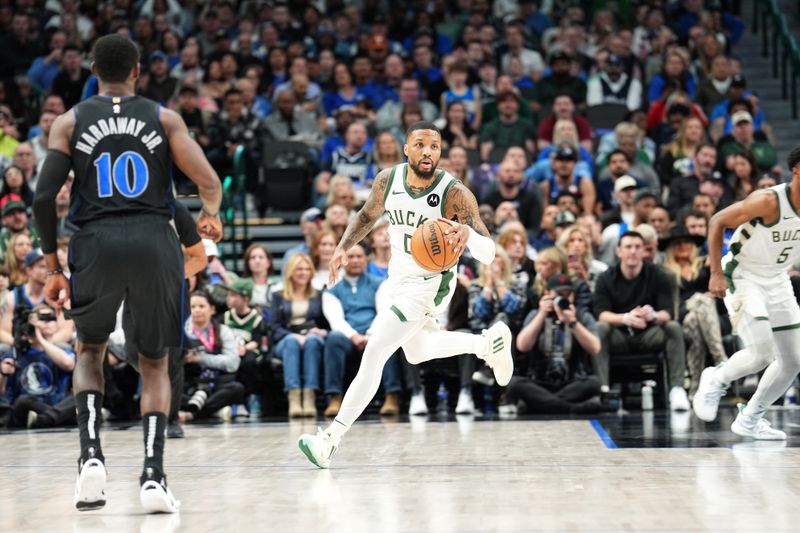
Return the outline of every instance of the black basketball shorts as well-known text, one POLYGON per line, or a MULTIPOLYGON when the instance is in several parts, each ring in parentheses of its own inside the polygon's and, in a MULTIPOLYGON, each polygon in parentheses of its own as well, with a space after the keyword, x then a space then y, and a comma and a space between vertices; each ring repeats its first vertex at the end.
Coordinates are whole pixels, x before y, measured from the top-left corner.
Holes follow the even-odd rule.
POLYGON ((176 232, 168 219, 155 215, 133 215, 101 219, 84 225, 70 240, 69 261, 71 276, 71 311, 69 315, 75 322, 79 341, 91 344, 105 343, 115 328, 117 312, 123 300, 130 313, 133 325, 125 332, 133 336, 127 341, 132 341, 143 355, 153 358, 164 357, 167 348, 182 345, 185 307, 183 255, 176 232))

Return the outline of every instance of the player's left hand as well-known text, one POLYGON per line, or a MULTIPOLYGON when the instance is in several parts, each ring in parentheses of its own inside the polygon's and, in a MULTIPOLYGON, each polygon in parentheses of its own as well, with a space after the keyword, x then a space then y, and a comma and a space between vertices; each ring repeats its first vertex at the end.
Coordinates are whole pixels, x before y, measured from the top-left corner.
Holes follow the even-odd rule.
POLYGON ((449 225, 449 228, 444 233, 445 239, 452 245, 454 252, 460 255, 466 247, 469 237, 469 229, 466 225, 440 217, 437 219, 449 225))
POLYGON ((47 277, 44 289, 44 293, 45 301, 55 309, 59 310, 70 297, 70 284, 66 277, 63 273, 59 273, 47 277))
POLYGON ((222 224, 218 213, 214 218, 201 211, 196 223, 198 232, 202 238, 209 239, 216 243, 221 240, 223 233, 222 224))

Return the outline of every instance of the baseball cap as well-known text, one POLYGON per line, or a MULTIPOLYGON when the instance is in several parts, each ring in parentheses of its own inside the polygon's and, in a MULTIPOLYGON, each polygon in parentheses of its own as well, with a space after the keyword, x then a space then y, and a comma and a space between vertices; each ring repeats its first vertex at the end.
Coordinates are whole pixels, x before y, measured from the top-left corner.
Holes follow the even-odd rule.
POLYGON ((638 188, 638 184, 634 178, 628 175, 624 175, 616 179, 614 186, 614 191, 617 192, 623 191, 625 189, 633 187, 634 188, 638 188))
POLYGON ((324 218, 324 215, 320 209, 316 207, 312 207, 304 211, 301 216, 300 220, 301 224, 307 222, 313 222, 324 218))
POLYGON ((36 249, 28 253, 25 257, 24 261, 24 265, 26 268, 31 267, 38 261, 41 259, 43 260, 44 256, 40 250, 36 249))
POLYGON ((562 146, 556 151, 555 155, 555 159, 560 160, 566 160, 577 161, 577 154, 575 150, 570 147, 566 146, 562 146))
POLYGON ((745 77, 740 74, 735 74, 731 76, 731 80, 730 85, 732 86, 745 87, 747 86, 747 82, 745 77))
POLYGON ((732 124, 736 125, 742 122, 748 122, 752 123, 753 121, 751 114, 748 112, 743 110, 737 112, 732 115, 731 120, 732 124))
POLYGON ((2 210, 1 215, 5 216, 11 213, 11 212, 19 210, 26 211, 27 207, 20 197, 16 194, 11 194, 7 195, 4 199, 5 203, 2 204, 2 210))
POLYGON ((550 56, 549 63, 551 65, 558 60, 571 61, 572 59, 570 55, 562 50, 560 50, 555 52, 550 56))
POLYGON ((388 42, 385 36, 379 33, 371 36, 369 40, 368 46, 370 50, 384 50, 388 49, 388 42))
POLYGON ((555 216, 554 223, 556 226, 567 225, 573 225, 576 221, 575 215, 569 211, 564 211, 560 212, 555 216))
POLYGON ((641 200, 648 197, 653 199, 658 200, 657 196, 652 192, 648 189, 644 188, 646 189, 639 190, 636 194, 634 198, 634 203, 638 203, 641 200))
POLYGON ((573 290, 574 288, 572 281, 569 277, 563 274, 555 274, 550 276, 547 280, 547 289, 556 291, 565 290, 573 290))
POLYGON ((168 57, 166 53, 160 50, 156 50, 150 54, 149 59, 150 63, 160 60, 164 61, 168 61, 168 57))
POLYGON ((221 285, 228 290, 238 294, 249 298, 252 297, 253 285, 252 279, 244 278, 238 278, 233 280, 229 285, 221 285))

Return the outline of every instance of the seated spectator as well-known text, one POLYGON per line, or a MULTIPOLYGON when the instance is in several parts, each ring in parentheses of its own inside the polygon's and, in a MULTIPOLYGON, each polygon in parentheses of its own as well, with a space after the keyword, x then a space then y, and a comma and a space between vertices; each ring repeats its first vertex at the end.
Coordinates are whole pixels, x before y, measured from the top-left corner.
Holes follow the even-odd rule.
POLYGON ((320 372, 320 364, 327 335, 327 323, 322 311, 322 294, 312 286, 311 281, 314 276, 314 267, 310 257, 302 253, 296 253, 288 260, 283 280, 283 290, 274 292, 270 318, 270 336, 275 356, 283 362, 284 390, 287 394, 289 405, 289 418, 308 417, 316 417, 316 392, 319 388, 320 372))
POLYGON ((678 218, 680 210, 689 204, 694 196, 699 192, 700 184, 711 177, 717 164, 717 150, 712 144, 701 144, 697 148, 690 164, 680 164, 681 173, 672 178, 670 182, 667 206, 672 218, 678 218))
POLYGON ((545 292, 540 299, 537 308, 529 313, 516 341, 516 348, 529 359, 527 376, 514 376, 509 384, 507 395, 510 402, 523 402, 526 413, 558 414, 579 413, 596 413, 602 410, 601 403, 596 398, 601 392, 600 380, 592 374, 592 358, 600 352, 600 341, 596 333, 596 322, 589 309, 575 309, 573 284, 567 275, 556 274, 548 279, 545 292))
POLYGON ((26 206, 22 200, 18 195, 12 193, 0 199, 0 205, 2 205, 2 230, 0 230, 0 260, 4 261, 8 248, 8 244, 12 235, 19 233, 25 233, 31 238, 33 248, 39 248, 39 239, 34 227, 29 222, 26 206))
POLYGON ((545 69, 545 65, 541 54, 535 50, 531 49, 526 46, 526 36, 521 24, 517 23, 512 23, 505 26, 505 39, 504 43, 507 48, 507 52, 501 57, 501 68, 504 72, 508 69, 511 58, 518 58, 523 68, 524 75, 530 77, 535 82, 540 80, 545 69))
POLYGON ((380 131, 387 131, 396 128, 402 128, 402 120, 401 115, 405 107, 413 104, 419 107, 421 115, 423 120, 431 121, 437 118, 439 114, 438 108, 432 103, 422 98, 419 81, 412 78, 405 78, 400 84, 397 100, 393 99, 387 100, 378 110, 376 115, 375 126, 380 131))
POLYGON ((235 380, 240 363, 236 339, 230 329, 214 320, 215 309, 207 293, 203 292, 194 292, 191 297, 191 317, 186 321, 185 332, 188 348, 184 357, 185 390, 182 417, 185 422, 215 416, 224 421, 230 421, 232 414, 231 406, 242 402, 244 394, 244 386, 235 380))
POLYGON ((644 242, 642 250, 642 259, 652 264, 659 265, 663 264, 664 256, 663 252, 660 252, 658 248, 659 239, 655 229, 648 224, 642 223, 632 228, 632 231, 640 234, 644 242))
POLYGON ((59 67, 63 53, 63 49, 67 44, 67 35, 63 30, 55 28, 48 32, 47 45, 48 43, 47 53, 40 56, 36 57, 27 72, 28 77, 34 85, 37 91, 41 93, 46 93, 50 91, 52 87, 53 81, 59 72, 59 67))
POLYGON ((555 229, 555 218, 560 212, 558 206, 552 204, 544 207, 538 232, 537 230, 528 241, 538 253, 547 248, 555 245, 556 238, 555 229))
POLYGON ((663 97, 667 87, 677 86, 689 95, 689 99, 694 99, 697 88, 697 82, 689 69, 688 61, 681 52, 674 50, 664 54, 663 66, 661 72, 657 74, 651 79, 648 91, 648 101, 652 103, 657 101, 663 97))
POLYGON ((498 246, 496 258, 491 265, 481 265, 479 269, 479 277, 468 287, 469 301, 469 319, 470 329, 474 332, 479 332, 490 327, 496 320, 501 320, 507 324, 513 332, 518 331, 522 323, 524 310, 527 303, 528 288, 521 276, 514 276, 510 257, 504 248, 498 246))
POLYGON ((330 178, 335 174, 349 177, 358 191, 370 188, 373 176, 367 174, 372 164, 372 157, 366 146, 367 142, 367 132, 365 126, 358 122, 352 122, 345 133, 345 145, 336 149, 332 152, 330 160, 322 161, 322 170, 317 177, 315 187, 318 194, 323 195, 328 193, 330 178))
POLYGON ((27 283, 27 276, 25 266, 25 259, 32 250, 32 245, 30 237, 25 233, 18 233, 11 236, 9 243, 9 250, 6 256, 5 266, 8 271, 9 284, 11 288, 19 287, 27 283))
POLYGON ((246 115, 244 111, 242 93, 238 89, 232 88, 225 92, 223 111, 213 116, 209 128, 209 146, 213 147, 207 154, 209 161, 221 176, 231 172, 233 167, 233 156, 239 145, 245 147, 247 159, 250 163, 250 169, 257 159, 260 151, 263 134, 263 126, 258 117, 246 115))
POLYGON ((442 160, 438 166, 445 169, 469 189, 476 198, 483 198, 487 193, 491 185, 490 178, 484 173, 478 174, 473 169, 468 166, 468 157, 467 150, 460 146, 453 146, 448 152, 446 160, 442 160))
MULTIPOLYGON (((657 198, 647 189, 640 189, 634 194, 631 210, 633 216, 630 224, 624 220, 631 215, 621 216, 622 220, 616 223, 608 225, 602 232, 602 243, 599 250, 599 259, 607 265, 611 265, 616 262, 615 258, 619 255, 618 246, 619 240, 623 235, 637 226, 645 223, 649 218, 650 214, 657 204, 657 198)), ((622 192, 623 195, 631 193, 622 192)))
POLYGON ((686 213, 683 218, 682 225, 686 227, 689 234, 695 236, 701 236, 705 239, 707 236, 707 231, 708 219, 704 212, 691 210, 686 213))
POLYGON ((703 109, 706 115, 710 115, 714 107, 722 101, 726 99, 732 80, 732 75, 730 61, 727 56, 721 54, 714 56, 711 62, 711 67, 710 74, 700 83, 695 100, 703 109))
POLYGON ((731 79, 726 98, 720 101, 711 111, 709 118, 711 124, 710 133, 712 141, 716 142, 725 135, 730 134, 734 128, 730 118, 736 110, 745 110, 751 113, 755 130, 764 132, 771 141, 775 138, 771 127, 767 122, 758 96, 747 90, 747 80, 740 74, 734 74, 731 79))
POLYGON ((268 337, 267 326, 259 309, 250 305, 254 283, 245 277, 233 281, 227 288, 226 304, 228 309, 223 315, 222 324, 229 327, 237 341, 238 354, 240 358, 240 363, 236 379, 243 385, 247 408, 251 417, 259 418, 262 411, 261 393, 265 388, 264 369, 264 358, 261 351, 268 346, 267 341, 268 337))
POLYGON ((590 154, 593 150, 592 139, 592 127, 586 119, 576 113, 576 107, 571 97, 565 94, 559 94, 553 101, 552 107, 553 111, 552 115, 543 120, 539 126, 537 137, 537 145, 540 151, 553 144, 558 144, 556 141, 556 133, 563 137, 563 132, 558 132, 556 125, 562 121, 569 121, 574 124, 581 147, 590 154))
POLYGON ((502 201, 497 207, 494 212, 493 226, 496 228, 500 228, 507 222, 519 222, 519 214, 513 202, 507 201, 502 201))
POLYGON ((596 371, 605 390, 610 386, 610 361, 612 357, 622 357, 631 353, 666 352, 669 371, 668 383, 664 384, 669 390, 670 410, 689 410, 689 404, 686 392, 682 387, 686 366, 684 341, 681 325, 672 318, 675 294, 674 284, 664 270, 642 259, 643 243, 642 236, 635 232, 626 232, 620 239, 617 248, 619 264, 600 275, 597 280, 594 296, 594 309, 598 319, 598 333, 601 343, 600 353, 595 359, 596 371))
POLYGON ((293 92, 298 104, 304 106, 303 112, 309 113, 321 103, 322 92, 318 84, 314 82, 310 82, 308 66, 308 60, 303 56, 296 56, 291 59, 291 63, 289 69, 289 79, 284 81, 276 86, 271 97, 275 101, 282 92, 293 92), (305 85, 304 89, 299 91, 297 85, 298 80, 303 80, 302 85, 305 85), (313 105, 305 106, 310 102, 314 102, 313 105))
POLYGON ((580 195, 575 193, 568 189, 565 189, 560 191, 558 195, 555 199, 555 205, 559 208, 560 212, 569 212, 576 217, 580 215, 581 211, 579 205, 580 195))
POLYGON ((690 378, 689 397, 693 396, 699 385, 700 374, 705 367, 706 359, 710 352, 716 366, 724 363, 728 358, 723 345, 721 323, 714 297, 709 295, 708 288, 710 272, 699 252, 705 241, 704 237, 691 235, 685 227, 677 226, 670 233, 668 237, 659 239, 659 249, 665 252, 664 268, 675 276, 679 292, 679 302, 678 321, 682 324, 684 337, 690 342, 686 352, 686 357, 690 378))
MULTIPOLYGON (((29 142, 22 142, 15 149, 12 158, 12 165, 17 167, 21 172, 25 183, 30 190, 34 190, 38 179, 36 163, 34 156, 33 148, 29 142)), ((25 194, 21 194, 21 195, 26 202, 25 194)))
POLYGON ((732 168, 728 169, 734 182, 733 187, 733 201, 737 202, 743 200, 752 192, 758 189, 759 172, 753 156, 750 152, 745 150, 734 155, 732 159, 732 168))
POLYGON ((268 99, 257 94, 257 83, 245 77, 236 82, 235 87, 242 92, 243 104, 244 108, 248 114, 263 120, 272 113, 272 106, 268 99))
POLYGON ((350 177, 338 175, 334 175, 331 179, 330 182, 328 195, 321 200, 320 205, 322 207, 327 208, 333 205, 339 205, 345 208, 349 215, 354 215, 358 206, 362 203, 362 199, 356 197, 356 192, 350 177))
MULTIPOLYGON (((8 195, 12 194, 22 199, 26 207, 31 207, 33 200, 33 193, 25 179, 23 171, 21 168, 12 164, 11 166, 7 167, 3 173, 3 179, 0 188, 0 199, 8 195)), ((23 143, 18 146, 26 145, 23 143)))
POLYGON ((145 79, 144 88, 142 95, 164 105, 168 104, 171 99, 175 96, 179 83, 178 79, 170 75, 170 68, 168 62, 168 56, 163 51, 157 50, 149 55, 148 69, 145 79))
POLYGON ((671 224, 669 213, 663 206, 656 206, 650 213, 647 223, 654 228, 659 238, 665 238, 670 234, 671 224))
POLYGON ((477 130, 481 124, 481 106, 480 93, 477 87, 467 85, 468 74, 469 70, 466 62, 455 61, 449 68, 446 75, 447 89, 441 96, 441 108, 443 116, 453 102, 461 102, 466 113, 467 124, 471 127, 473 131, 477 130))
MULTIPOLYGON (((539 162, 548 158, 564 144, 567 144, 579 153, 580 161, 586 165, 589 175, 593 170, 594 164, 594 160, 590 149, 587 150, 579 141, 579 136, 575 121, 572 119, 557 119, 551 132, 551 143, 548 143, 540 137, 539 142, 540 151, 538 157, 539 162)), ((556 106, 560 102, 566 99, 566 97, 561 96, 556 99, 556 106)), ((551 116, 542 123, 545 124, 550 120, 551 116)), ((589 137, 591 143, 591 134, 589 137)))
POLYGON ((572 225, 563 230, 557 241, 557 247, 567 258, 567 268, 566 272, 569 276, 586 282, 591 290, 594 290, 596 278, 608 269, 608 265, 594 258, 590 238, 576 225, 572 225))
POLYGON ((720 159, 727 164, 728 158, 746 150, 751 153, 758 169, 763 172, 770 171, 780 173, 780 167, 777 162, 777 153, 762 132, 756 133, 754 129, 752 115, 746 111, 736 111, 731 117, 733 128, 732 133, 721 138, 717 145, 720 159))
POLYGON ((75 364, 75 355, 69 345, 59 345, 53 339, 58 329, 55 310, 46 304, 38 304, 25 319, 27 326, 15 344, 13 352, 9 351, 0 356, 0 392, 12 406, 9 427, 45 428, 76 424, 76 413, 74 397, 70 393, 70 380, 75 364))
MULTIPOLYGON (((638 184, 634 178, 624 174, 615 178, 612 173, 614 192, 614 197, 611 203, 614 207, 604 212, 601 219, 603 229, 613 224, 623 223, 630 226, 634 221, 633 202, 634 197, 639 188, 638 184)), ((625 155, 620 152, 617 154, 612 154, 612 164, 609 168, 613 168, 617 161, 625 160, 625 155)), ((606 183, 612 182, 608 180, 606 183)))
POLYGON ((318 207, 311 207, 302 213, 300 219, 300 227, 303 238, 303 242, 287 250, 284 254, 283 258, 284 266, 281 271, 285 270, 285 264, 289 257, 295 253, 301 252, 311 256, 314 243, 316 239, 316 234, 324 227, 324 214, 318 207))
POLYGON ((329 263, 339 240, 335 232, 327 228, 317 231, 314 243, 311 249, 311 256, 313 259, 314 272, 312 276, 312 286, 318 291, 322 291, 327 285, 329 277, 329 263))
POLYGON ((404 157, 401 145, 390 132, 383 132, 376 135, 372 157, 372 163, 371 167, 368 171, 368 175, 375 176, 382 170, 395 166, 404 162, 404 157))
POLYGON ((334 66, 333 75, 333 86, 331 91, 326 91, 323 96, 323 105, 326 116, 333 116, 338 109, 344 106, 354 106, 366 98, 354 85, 352 72, 347 64, 339 62, 334 66))
POLYGON ((496 241, 498 246, 503 248, 507 254, 511 263, 511 271, 515 284, 520 284, 526 288, 526 296, 532 289, 534 280, 536 275, 534 263, 528 254, 528 245, 526 232, 522 228, 506 225, 498 236, 496 241))
POLYGON ((722 176, 719 171, 714 171, 711 176, 700 184, 699 192, 710 197, 713 203, 715 212, 725 208, 732 203, 732 192, 728 183, 722 176))
POLYGON ((568 146, 562 146, 555 152, 552 163, 554 175, 552 180, 544 181, 539 184, 541 189, 542 199, 545 206, 555 201, 561 191, 567 190, 580 197, 581 209, 585 212, 594 212, 596 193, 591 177, 576 175, 575 170, 577 162, 577 152, 568 146))
POLYGON ((503 149, 513 146, 520 146, 533 153, 536 151, 535 141, 536 135, 536 129, 533 122, 519 116, 519 100, 515 93, 508 91, 498 94, 496 99, 499 112, 498 118, 489 122, 484 123, 480 132, 480 149, 482 161, 488 161, 492 151, 496 149, 503 149))
POLYGON ((535 84, 533 79, 525 74, 524 67, 519 57, 513 56, 509 60, 508 66, 505 72, 511 77, 515 87, 519 90, 520 94, 524 96, 531 96, 533 93, 533 89, 535 84))
POLYGON ((445 117, 447 121, 441 131, 442 135, 442 150, 448 150, 453 147, 462 147, 466 149, 473 150, 477 149, 478 145, 478 136, 477 132, 470 124, 467 120, 467 115, 465 105, 460 101, 456 100, 449 103, 446 108, 445 117))
POLYGON ((66 108, 71 108, 80 101, 83 88, 91 73, 88 69, 82 66, 81 50, 73 44, 67 44, 62 50, 61 68, 53 80, 52 89, 53 93, 62 97, 66 108))
POLYGON ((570 211, 560 211, 556 216, 554 220, 555 230, 554 228, 554 232, 556 243, 560 237, 565 230, 572 225, 576 223, 577 220, 574 214, 570 211))
POLYGON ((389 221, 386 219, 379 219, 373 227, 369 235, 369 244, 370 254, 366 272, 370 275, 383 280, 387 280, 389 263, 391 256, 391 246, 389 230, 389 221))
POLYGON ((528 191, 521 188, 522 178, 522 170, 512 159, 504 159, 499 166, 496 186, 483 198, 482 202, 491 206, 494 210, 503 202, 507 201, 513 203, 524 226, 528 229, 536 229, 542 207, 541 199, 537 191, 528 191))
POLYGON ((507 75, 501 75, 496 78, 494 85, 494 91, 491 97, 487 98, 482 107, 482 122, 485 124, 498 118, 500 113, 497 96, 506 92, 511 92, 517 94, 519 105, 519 117, 528 119, 535 124, 536 117, 533 113, 530 100, 519 94, 519 89, 515 86, 511 77, 507 75))
POLYGON ((37 175, 40 169, 48 150, 49 134, 53 123, 57 115, 51 111, 43 110, 39 116, 38 125, 41 133, 28 139, 33 149, 35 164, 37 171, 37 175))
POLYGON ((700 120, 695 117, 688 117, 682 121, 674 140, 665 147, 665 151, 661 158, 660 167, 660 174, 663 180, 670 180, 677 176, 682 176, 688 173, 687 165, 694 159, 697 150, 705 141, 705 130, 700 120))
POLYGON ((713 198, 707 194, 702 193, 698 193, 691 199, 691 210, 702 213, 709 221, 716 211, 716 205, 713 198))
POLYGON ((275 103, 276 110, 264 120, 264 126, 268 135, 275 141, 295 141, 302 142, 315 149, 321 145, 322 135, 318 123, 311 114, 295 109, 297 101, 293 91, 283 91, 277 97, 275 103))
MULTIPOLYGON (((330 401, 325 411, 325 416, 336 416, 341 406, 347 363, 348 358, 356 357, 360 358, 371 334, 371 328, 377 312, 376 297, 383 280, 366 273, 367 257, 363 245, 357 244, 347 252, 347 263, 344 270, 344 275, 337 284, 323 293, 322 300, 323 312, 331 327, 331 332, 325 345, 324 355, 325 375, 325 393, 330 396, 330 401)), ((389 361, 383 369, 383 383, 385 391, 385 399, 380 411, 380 415, 397 415, 400 409, 399 396, 401 390, 400 371, 396 352, 392 357, 396 361, 389 361)))
POLYGON ((210 60, 207 64, 205 68, 199 90, 199 94, 203 99, 217 101, 222 101, 226 92, 232 87, 232 82, 224 77, 221 65, 219 60, 210 60))
POLYGON ((640 108, 642 103, 642 87, 641 82, 624 72, 624 63, 621 57, 612 53, 607 60, 603 69, 588 80, 587 85, 587 105, 592 106, 610 103, 618 103, 626 105, 632 111, 640 108))
MULTIPOLYGON (((269 310, 271 306, 271 298, 274 285, 270 280, 273 270, 273 259, 271 254, 267 248, 260 244, 251 244, 245 251, 243 259, 244 259, 243 277, 252 283, 252 288, 249 303, 265 311, 269 310)), ((287 259, 286 253, 283 260, 287 259)))
POLYGON ((612 140, 604 143, 602 140, 597 152, 596 165, 599 176, 598 181, 602 182, 610 177, 610 171, 607 167, 611 153, 617 149, 623 152, 627 157, 629 166, 626 173, 634 177, 654 194, 661 194, 661 182, 652 165, 652 161, 646 150, 639 143, 640 130, 634 123, 622 122, 616 126, 612 140))
POLYGON ((534 89, 532 100, 533 109, 537 111, 551 106, 558 95, 568 95, 577 107, 581 109, 585 107, 587 90, 586 83, 581 79, 571 74, 571 69, 573 57, 564 51, 557 51, 550 55, 549 63, 551 70, 551 74, 542 78, 534 89))

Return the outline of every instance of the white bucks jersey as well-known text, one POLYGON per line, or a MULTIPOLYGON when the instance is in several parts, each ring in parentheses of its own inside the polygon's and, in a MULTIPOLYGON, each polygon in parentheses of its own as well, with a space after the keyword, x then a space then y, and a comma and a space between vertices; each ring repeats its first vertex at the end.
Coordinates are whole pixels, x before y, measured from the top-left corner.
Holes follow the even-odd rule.
POLYGON ((735 271, 767 281, 778 281, 786 278, 788 269, 800 259, 800 216, 790 200, 789 195, 790 191, 789 184, 779 184, 769 189, 776 194, 779 212, 776 222, 771 225, 766 225, 759 218, 741 225, 736 230, 729 244, 729 251, 725 258, 725 275, 730 279, 735 271))
POLYGON ((437 170, 432 186, 422 193, 416 195, 407 188, 406 181, 408 166, 404 163, 392 168, 384 198, 386 214, 390 224, 389 231, 392 252, 389 267, 389 276, 428 276, 432 274, 418 266, 411 256, 411 238, 417 227, 430 220, 445 216, 444 209, 447 192, 458 181, 453 176, 441 169, 437 170))

